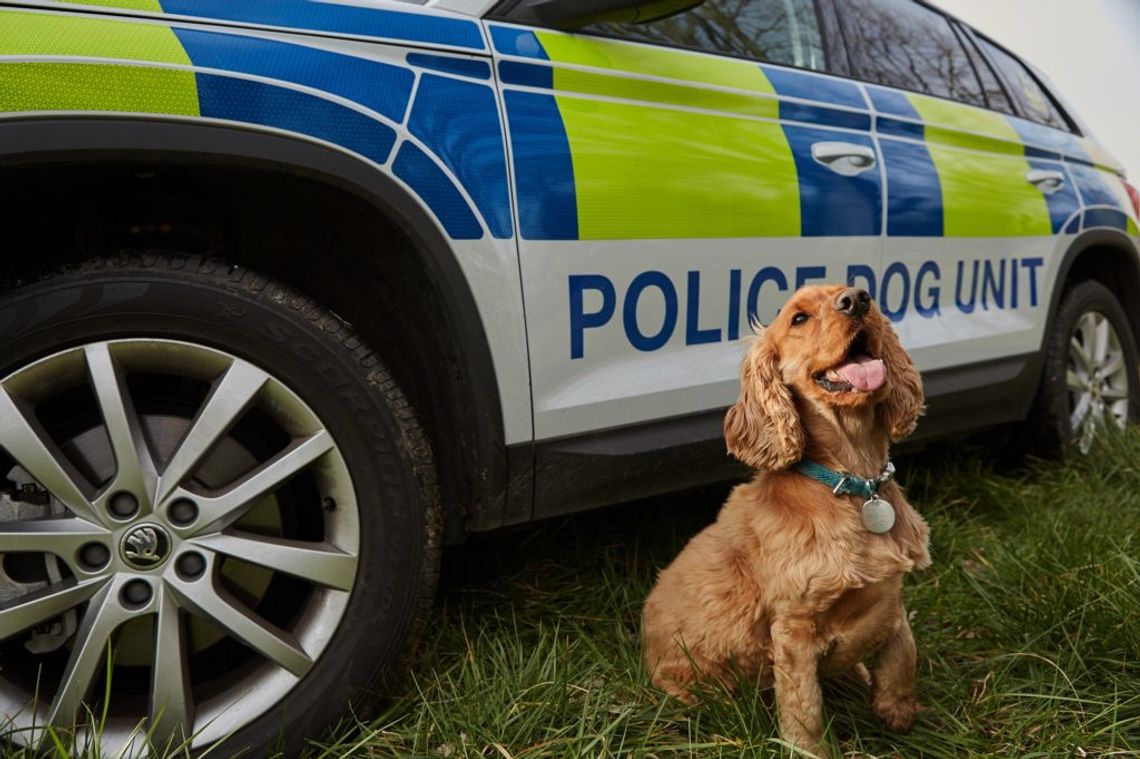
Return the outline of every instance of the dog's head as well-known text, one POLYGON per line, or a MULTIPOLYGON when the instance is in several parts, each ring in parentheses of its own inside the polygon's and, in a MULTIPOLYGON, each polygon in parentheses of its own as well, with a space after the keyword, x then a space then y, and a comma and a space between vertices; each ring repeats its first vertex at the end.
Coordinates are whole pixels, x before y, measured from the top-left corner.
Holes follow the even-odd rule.
POLYGON ((776 470, 787 468, 802 457, 805 439, 793 395, 833 418, 874 408, 876 420, 896 442, 913 432, 924 403, 921 378, 889 323, 865 291, 840 285, 804 287, 795 293, 770 325, 758 331, 759 336, 743 360, 740 399, 726 414, 724 429, 729 453, 757 469, 776 470))

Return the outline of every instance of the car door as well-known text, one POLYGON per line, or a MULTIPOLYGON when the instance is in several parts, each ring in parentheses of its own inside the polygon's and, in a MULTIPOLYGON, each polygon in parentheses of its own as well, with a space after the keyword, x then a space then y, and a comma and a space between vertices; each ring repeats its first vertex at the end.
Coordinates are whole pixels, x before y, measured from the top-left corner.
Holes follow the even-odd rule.
POLYGON ((868 86, 886 171, 886 231, 883 266, 878 283, 878 299, 921 369, 927 371, 1000 360, 1015 374, 1040 347, 1052 283, 1064 247, 1063 232, 1079 209, 1079 199, 1057 146, 1046 147, 1027 139, 1030 130, 1014 116, 1008 97, 981 56, 942 14, 913 0, 849 0, 841 6, 852 63, 859 77, 881 86, 868 86))
POLYGON ((689 13, 644 26, 602 25, 578 35, 495 23, 489 25, 508 124, 531 366, 536 438, 541 441, 704 412, 716 417, 710 433, 719 438, 719 416, 738 393, 738 366, 751 315, 768 321, 791 291, 805 283, 837 280, 879 267, 882 214, 880 169, 865 98, 856 83, 811 71, 828 65, 812 0, 709 1, 689 13))

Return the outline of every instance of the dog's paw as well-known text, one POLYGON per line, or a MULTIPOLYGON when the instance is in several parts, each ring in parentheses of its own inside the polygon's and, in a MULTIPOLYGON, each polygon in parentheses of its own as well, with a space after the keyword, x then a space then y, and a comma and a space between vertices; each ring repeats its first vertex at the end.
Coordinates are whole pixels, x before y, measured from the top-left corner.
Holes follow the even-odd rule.
POLYGON ((913 700, 899 700, 875 699, 872 710, 888 729, 896 732, 905 733, 909 732, 913 726, 916 715, 920 709, 919 705, 913 700))

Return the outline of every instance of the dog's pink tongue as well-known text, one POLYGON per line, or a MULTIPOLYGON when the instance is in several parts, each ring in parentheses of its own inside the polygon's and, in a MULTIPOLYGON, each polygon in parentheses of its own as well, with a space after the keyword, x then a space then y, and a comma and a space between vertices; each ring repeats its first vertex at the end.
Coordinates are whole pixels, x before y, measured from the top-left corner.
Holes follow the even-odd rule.
POLYGON ((835 371, 840 377, 855 388, 864 391, 874 391, 883 385, 885 381, 885 367, 882 360, 861 356, 855 360, 839 367, 835 371))

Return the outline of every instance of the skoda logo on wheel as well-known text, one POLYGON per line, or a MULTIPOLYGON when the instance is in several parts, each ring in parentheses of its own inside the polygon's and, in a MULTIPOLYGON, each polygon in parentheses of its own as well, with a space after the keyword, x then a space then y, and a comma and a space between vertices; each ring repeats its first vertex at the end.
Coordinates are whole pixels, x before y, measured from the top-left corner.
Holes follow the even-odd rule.
POLYGON ((169 536, 166 531, 156 525, 142 525, 131 530, 125 534, 121 544, 121 552, 124 560, 133 568, 143 570, 150 569, 159 565, 169 556, 171 543, 169 536))

